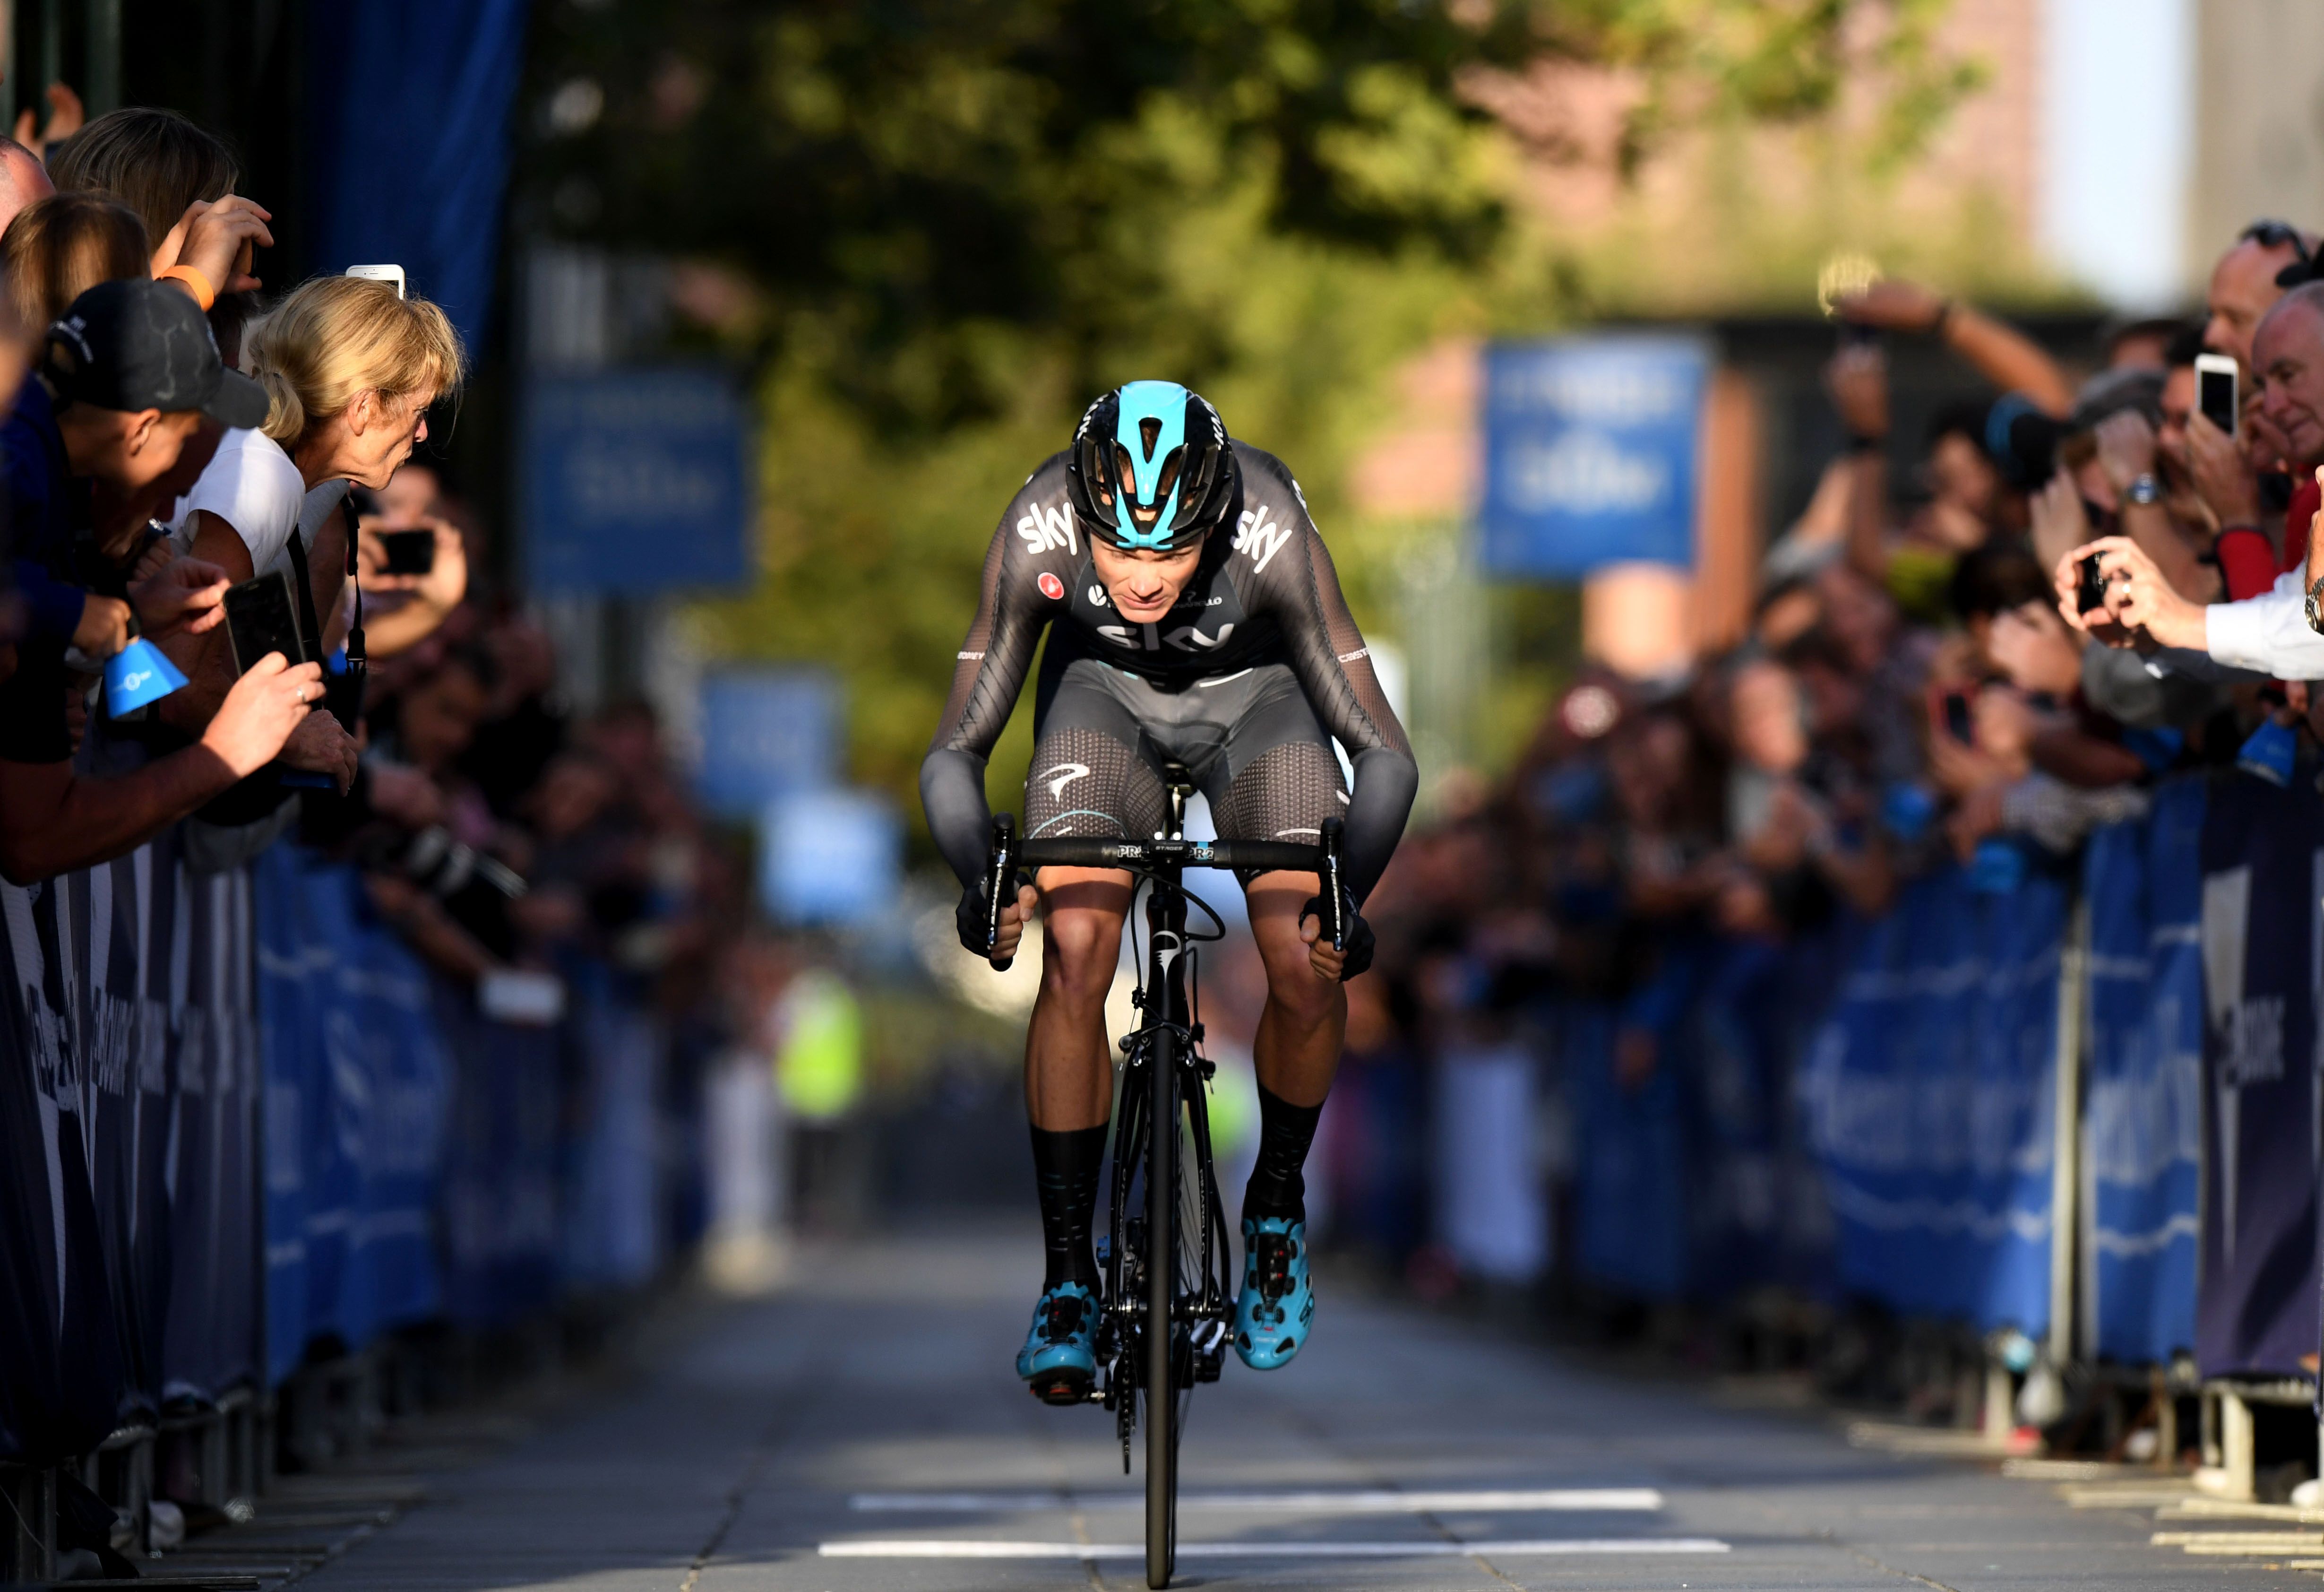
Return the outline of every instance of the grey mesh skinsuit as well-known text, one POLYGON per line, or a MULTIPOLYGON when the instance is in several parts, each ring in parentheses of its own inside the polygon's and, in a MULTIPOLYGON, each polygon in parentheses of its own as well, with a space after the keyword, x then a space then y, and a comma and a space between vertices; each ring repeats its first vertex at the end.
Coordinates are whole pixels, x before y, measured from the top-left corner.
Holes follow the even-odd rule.
POLYGON ((1167 810, 1157 769, 1166 758, 1185 763, 1207 797, 1222 838, 1309 839, 1334 811, 1345 818, 1344 879, 1359 902, 1377 882, 1399 837, 1416 788, 1416 767, 1403 731, 1384 697, 1296 480, 1272 455, 1236 441, 1242 495, 1227 524, 1207 539, 1199 569, 1167 617, 1154 624, 1130 624, 1111 609, 1068 502, 1064 453, 1036 469, 1004 514, 985 560, 981 605, 961 651, 952 693, 920 775, 923 800, 936 845, 966 886, 977 887, 990 838, 983 779, 987 760, 1012 710, 1046 627, 1051 634, 1036 693, 1036 751, 1028 773, 1025 834, 1151 838, 1167 810), (1331 739, 1346 747, 1355 773, 1352 793, 1343 789, 1331 739))

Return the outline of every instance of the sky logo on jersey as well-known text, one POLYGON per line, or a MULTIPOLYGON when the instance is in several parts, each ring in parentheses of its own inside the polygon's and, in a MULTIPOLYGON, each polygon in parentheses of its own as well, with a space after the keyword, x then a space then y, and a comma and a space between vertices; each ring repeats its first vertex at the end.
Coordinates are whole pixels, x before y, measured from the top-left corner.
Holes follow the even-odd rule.
POLYGON ((1180 488, 1180 474, 1170 463, 1185 443, 1185 418, 1190 394, 1177 383, 1137 380, 1121 386, 1118 395, 1116 443, 1125 465, 1114 514, 1126 548, 1162 551, 1170 547, 1180 488), (1143 532, 1137 528, 1141 520, 1152 527, 1143 532))
POLYGON ((1246 510, 1239 517, 1237 532, 1231 544, 1232 551, 1251 557, 1256 570, 1262 571, 1290 538, 1291 529, 1286 523, 1268 517, 1270 511, 1264 505, 1255 511, 1246 510))
POLYGON ((1019 520, 1014 528, 1032 554, 1038 555, 1050 549, 1064 548, 1070 555, 1078 556, 1077 533, 1070 510, 1059 504, 1037 504, 1019 520))
POLYGON ((1052 601, 1061 600, 1065 595, 1064 584, 1054 573, 1044 571, 1038 576, 1037 585, 1043 597, 1052 601))

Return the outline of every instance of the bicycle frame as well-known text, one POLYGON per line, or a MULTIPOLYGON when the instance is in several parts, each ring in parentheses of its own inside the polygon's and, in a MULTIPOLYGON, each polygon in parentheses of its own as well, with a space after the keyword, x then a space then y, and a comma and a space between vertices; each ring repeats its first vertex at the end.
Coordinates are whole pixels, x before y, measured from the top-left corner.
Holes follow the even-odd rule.
POLYGON ((1204 1032, 1194 995, 1194 946, 1224 933, 1189 935, 1185 911, 1191 899, 1217 922, 1217 914, 1185 890, 1183 872, 1189 866, 1314 872, 1323 880, 1328 932, 1335 948, 1345 949, 1345 916, 1340 878, 1341 820, 1325 819, 1318 844, 1246 840, 1187 841, 1180 832, 1190 781, 1172 771, 1169 833, 1147 842, 1076 838, 1016 841, 1011 814, 994 816, 987 880, 987 950, 997 944, 1002 905, 1014 898, 1018 868, 1052 865, 1125 868, 1146 882, 1147 953, 1137 1001, 1143 1021, 1120 1041, 1124 1057, 1114 1143, 1104 1300, 1094 1346, 1106 1379, 1092 1396, 1115 1414, 1128 1474, 1138 1393, 1147 1398, 1147 1565, 1149 1587, 1165 1587, 1175 1567, 1177 1443, 1191 1386, 1220 1376, 1232 1310, 1226 1226, 1212 1152, 1205 1088, 1215 1069, 1200 1052, 1204 1032), (1192 1264, 1181 1266, 1181 1131, 1192 1140, 1196 1206, 1192 1264), (1143 1218, 1130 1216, 1133 1180, 1142 1169, 1146 1179, 1143 1218))

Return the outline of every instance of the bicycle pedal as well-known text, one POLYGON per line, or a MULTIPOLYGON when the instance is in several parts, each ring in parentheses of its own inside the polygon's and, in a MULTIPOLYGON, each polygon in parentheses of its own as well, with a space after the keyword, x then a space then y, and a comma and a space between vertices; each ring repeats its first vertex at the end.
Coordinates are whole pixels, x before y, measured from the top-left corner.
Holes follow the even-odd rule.
POLYGON ((1032 1379, 1028 1384, 1034 1396, 1046 1404, 1056 1407, 1069 1407, 1102 1399, 1093 1377, 1084 1373, 1060 1373, 1032 1379))

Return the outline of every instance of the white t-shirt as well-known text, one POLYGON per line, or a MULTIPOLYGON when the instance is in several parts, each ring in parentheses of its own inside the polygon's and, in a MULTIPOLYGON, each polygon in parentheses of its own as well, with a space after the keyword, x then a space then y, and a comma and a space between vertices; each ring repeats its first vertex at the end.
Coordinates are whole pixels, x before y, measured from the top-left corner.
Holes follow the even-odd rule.
POLYGON ((278 443, 255 428, 229 430, 191 491, 176 504, 175 541, 189 550, 194 535, 192 514, 200 510, 217 515, 236 532, 249 550, 254 573, 263 574, 277 567, 289 568, 287 548, 290 536, 300 528, 307 489, 298 467, 278 443))
POLYGON ((176 504, 173 539, 182 551, 189 551, 195 535, 191 519, 197 510, 214 514, 235 530, 249 551, 254 575, 290 568, 288 541, 295 529, 304 549, 310 550, 318 530, 346 495, 349 484, 343 479, 327 480, 309 492, 298 467, 278 443, 258 430, 229 430, 191 492, 176 504))

